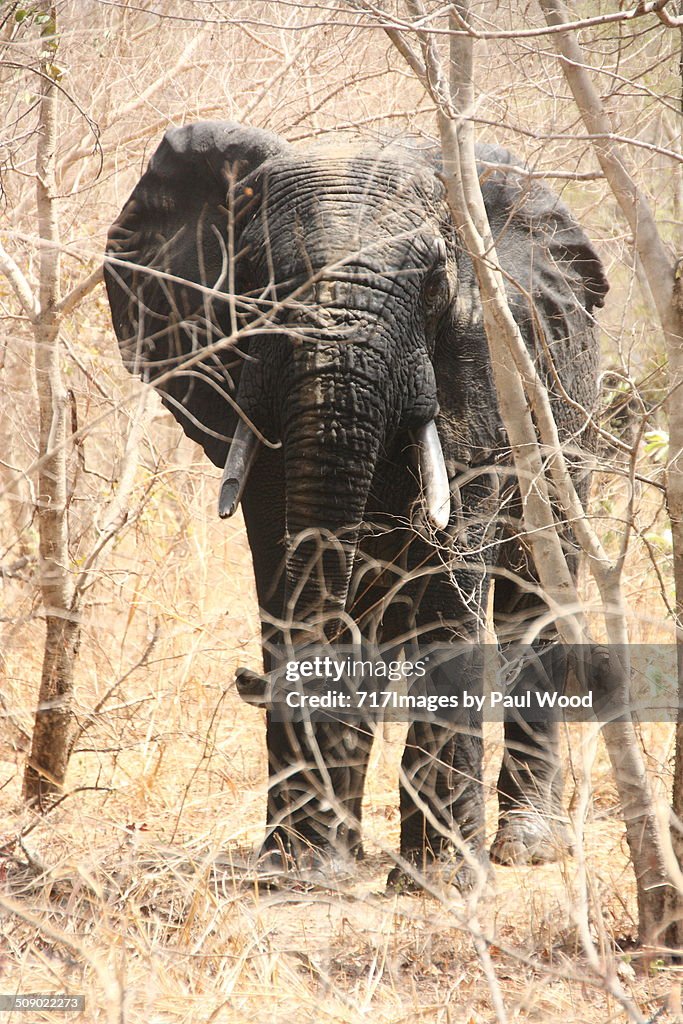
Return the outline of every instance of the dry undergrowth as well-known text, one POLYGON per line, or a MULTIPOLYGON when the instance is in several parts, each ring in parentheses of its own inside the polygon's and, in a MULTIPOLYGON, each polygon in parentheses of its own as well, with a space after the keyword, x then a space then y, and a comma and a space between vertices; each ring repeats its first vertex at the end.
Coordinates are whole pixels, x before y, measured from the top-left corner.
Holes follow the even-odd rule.
MULTIPOLYGON (((20 804, 20 777, 31 706, 21 680, 36 677, 38 653, 6 647, 4 703, 13 711, 15 727, 4 735, 0 755, 3 931, 0 992, 84 992, 88 1021, 194 1021, 402 1021, 487 1022, 494 1019, 487 979, 465 924, 463 900, 386 894, 383 885, 398 843, 397 776, 403 730, 398 724, 387 728, 375 747, 365 806, 366 857, 348 878, 331 879, 329 888, 296 884, 272 890, 256 887, 248 860, 262 833, 265 808, 264 731, 260 713, 238 700, 232 682, 236 664, 258 665, 257 627, 248 553, 242 522, 226 525, 214 521, 215 474, 188 461, 195 450, 186 441, 172 454, 177 491, 193 514, 191 530, 182 516, 161 526, 154 504, 112 560, 109 579, 128 594, 126 601, 95 603, 85 628, 92 657, 80 668, 79 699, 83 716, 112 691, 76 746, 65 800, 42 820, 20 804)), ((492 940, 490 955, 511 1021, 606 1021, 625 1017, 587 965, 573 916, 578 897, 576 860, 568 859, 557 866, 495 869, 496 885, 478 909, 479 921, 492 940)), ((670 985, 663 973, 634 974, 635 894, 612 779, 601 754, 593 769, 593 800, 585 837, 592 935, 605 965, 610 966, 644 1012, 660 1007, 670 985)), ((495 780, 500 754, 498 726, 487 726, 488 828, 495 825, 495 780)), ((646 744, 653 764, 667 765, 669 729, 652 726, 646 744)))

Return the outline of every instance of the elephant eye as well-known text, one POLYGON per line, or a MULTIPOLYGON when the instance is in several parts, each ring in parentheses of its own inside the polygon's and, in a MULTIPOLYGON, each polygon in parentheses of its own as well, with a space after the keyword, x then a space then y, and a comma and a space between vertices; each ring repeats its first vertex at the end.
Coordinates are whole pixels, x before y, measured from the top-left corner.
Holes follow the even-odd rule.
POLYGON ((445 306, 449 298, 449 281, 445 266, 441 265, 429 271, 423 282, 422 289, 422 297, 426 310, 431 314, 445 306))

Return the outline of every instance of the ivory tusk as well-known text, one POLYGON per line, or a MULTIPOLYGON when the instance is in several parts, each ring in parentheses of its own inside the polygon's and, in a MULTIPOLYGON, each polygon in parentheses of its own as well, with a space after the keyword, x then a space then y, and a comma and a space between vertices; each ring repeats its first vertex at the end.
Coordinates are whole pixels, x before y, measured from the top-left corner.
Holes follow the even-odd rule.
POLYGON ((251 466, 258 451, 258 441, 255 434, 239 416, 227 457, 219 491, 218 510, 219 517, 223 519, 231 517, 235 512, 241 499, 248 477, 251 466))
POLYGON ((418 462, 428 518, 436 529, 446 529, 450 517, 451 499, 448 475, 442 449, 435 423, 432 419, 429 423, 413 432, 418 448, 418 462))

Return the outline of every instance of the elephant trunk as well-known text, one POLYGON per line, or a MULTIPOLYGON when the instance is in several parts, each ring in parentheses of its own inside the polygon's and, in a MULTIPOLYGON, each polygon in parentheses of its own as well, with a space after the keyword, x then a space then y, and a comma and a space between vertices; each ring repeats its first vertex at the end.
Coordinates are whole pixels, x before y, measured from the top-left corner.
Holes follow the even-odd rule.
POLYGON ((286 573, 287 616, 295 635, 312 641, 337 636, 346 602, 357 545, 383 434, 383 423, 372 421, 380 419, 380 403, 368 395, 368 385, 349 374, 349 346, 341 346, 343 351, 335 356, 322 348, 297 353, 298 375, 288 400, 290 416, 285 428, 286 519, 287 531, 286 573), (320 366, 322 354, 325 358, 324 368, 320 366))

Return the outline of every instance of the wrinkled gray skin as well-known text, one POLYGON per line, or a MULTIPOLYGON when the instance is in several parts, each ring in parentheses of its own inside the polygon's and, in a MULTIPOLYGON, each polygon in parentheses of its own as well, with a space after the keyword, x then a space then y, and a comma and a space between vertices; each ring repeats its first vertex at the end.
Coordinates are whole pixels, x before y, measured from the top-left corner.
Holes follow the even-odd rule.
MULTIPOLYGON (((421 646, 481 636, 490 585, 501 651, 548 611, 534 588, 536 573, 518 534, 519 504, 497 405, 473 266, 453 231, 438 174, 438 153, 411 143, 297 150, 274 134, 225 122, 206 122, 169 131, 109 234, 106 281, 115 329, 127 367, 156 384, 173 415, 216 465, 223 467, 237 426, 236 406, 271 446, 260 445, 242 497, 261 613, 266 673, 273 667, 273 645, 285 635, 295 643, 338 631, 343 620, 384 644, 409 638, 421 646), (413 440, 434 417, 451 483, 451 514, 447 530, 425 529, 413 440), (239 345, 202 355, 203 347, 242 329, 239 345), (213 287, 227 298, 208 295, 168 276, 213 287)), ((562 437, 574 451, 578 489, 586 491, 587 473, 578 452, 591 444, 585 412, 563 399, 561 390, 589 410, 595 404, 598 349, 592 313, 608 289, 597 253, 563 204, 546 189, 515 174, 483 170, 484 195, 514 314, 549 386, 562 437)), ((266 848, 306 863, 360 850, 360 807, 371 739, 358 724, 323 723, 310 732, 267 713, 270 782, 266 848)), ((463 724, 411 723, 402 763, 401 854, 418 865, 449 857, 462 840, 484 861, 481 721, 475 715, 463 724)), ((500 861, 539 862, 555 858, 565 842, 562 827, 552 827, 561 811, 556 725, 531 725, 519 718, 506 722, 506 750, 499 780, 500 822, 491 854, 500 861)), ((503 149, 481 146, 478 158, 500 164, 519 163, 503 149)), ((521 688, 544 685, 531 668, 522 673, 521 688)), ((546 624, 536 645, 540 651, 554 636, 546 624)), ((482 684, 474 669, 463 682, 470 690, 482 684)), ((258 689, 258 679, 244 675, 241 690, 258 689)), ((571 535, 564 532, 571 559, 576 560, 571 535)))

